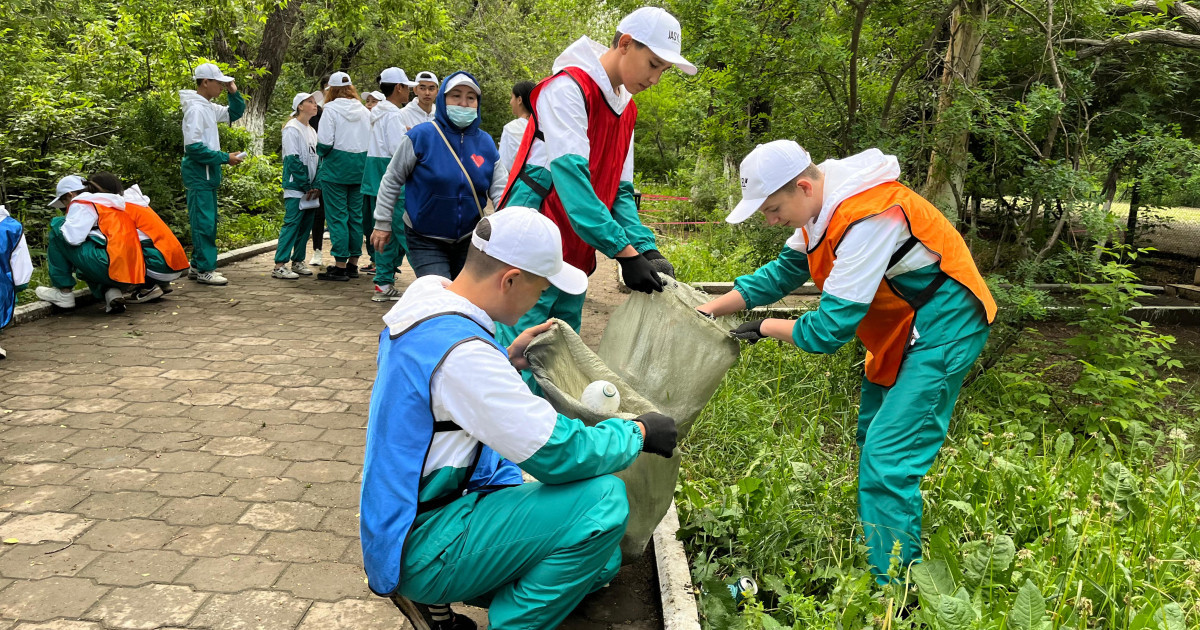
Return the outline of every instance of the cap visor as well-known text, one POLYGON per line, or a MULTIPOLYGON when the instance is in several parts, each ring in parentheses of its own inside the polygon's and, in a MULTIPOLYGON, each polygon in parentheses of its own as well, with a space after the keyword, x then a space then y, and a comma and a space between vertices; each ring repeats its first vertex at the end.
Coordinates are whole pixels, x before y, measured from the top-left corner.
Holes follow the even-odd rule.
POLYGON ((675 65, 679 70, 688 75, 695 75, 698 71, 697 67, 678 54, 665 49, 648 46, 653 52, 664 60, 675 65))
POLYGON ((48 207, 60 208, 60 209, 65 207, 65 203, 62 201, 62 197, 60 196, 50 203, 49 202, 48 207))
POLYGON ((419 84, 418 83, 417 81, 411 81, 407 82, 403 82, 402 84, 407 86, 410 87, 415 87, 419 84))
POLYGON ((737 205, 731 213, 725 219, 728 223, 735 224, 743 222, 755 213, 761 206, 766 198, 750 199, 743 198, 737 205))
POLYGON ((565 262, 561 271, 557 274, 548 278, 549 282, 554 286, 564 292, 573 295, 578 295, 582 294, 587 290, 588 284, 587 275, 581 270, 565 262))

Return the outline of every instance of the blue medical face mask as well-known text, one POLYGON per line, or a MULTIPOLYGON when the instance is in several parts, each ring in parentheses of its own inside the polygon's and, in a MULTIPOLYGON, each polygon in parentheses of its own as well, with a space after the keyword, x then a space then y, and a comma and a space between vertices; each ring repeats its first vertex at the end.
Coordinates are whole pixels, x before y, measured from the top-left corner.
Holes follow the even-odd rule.
POLYGON ((460 129, 465 128, 471 124, 478 116, 478 110, 474 107, 466 107, 454 105, 447 105, 447 114, 451 122, 460 129))

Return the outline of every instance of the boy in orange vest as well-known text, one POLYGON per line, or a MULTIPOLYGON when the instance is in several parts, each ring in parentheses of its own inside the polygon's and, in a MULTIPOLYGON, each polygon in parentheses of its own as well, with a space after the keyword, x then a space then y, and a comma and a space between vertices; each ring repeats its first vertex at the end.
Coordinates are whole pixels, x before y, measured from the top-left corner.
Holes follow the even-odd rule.
POLYGON ((831 354, 858 335, 868 351, 863 381, 857 435, 859 450, 859 511, 876 580, 885 585, 893 546, 900 542, 900 560, 905 567, 921 559, 922 480, 943 443, 963 379, 984 346, 997 308, 961 236, 933 205, 897 181, 900 171, 896 158, 874 150, 816 165, 795 141, 777 141, 759 146, 743 160, 740 169, 743 198, 726 220, 736 224, 761 211, 768 225, 796 229, 778 258, 751 274, 737 278, 734 290, 698 308, 702 313, 718 316, 778 301, 811 278, 822 291, 819 307, 796 320, 762 319, 746 322, 731 333, 751 343, 769 337, 794 344, 807 352, 831 354))

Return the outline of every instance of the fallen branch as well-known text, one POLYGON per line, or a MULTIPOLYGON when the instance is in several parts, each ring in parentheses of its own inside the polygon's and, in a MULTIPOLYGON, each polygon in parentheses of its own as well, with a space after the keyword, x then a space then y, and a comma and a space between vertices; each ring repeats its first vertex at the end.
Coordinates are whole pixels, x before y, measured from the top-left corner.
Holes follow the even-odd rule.
POLYGON ((1102 40, 1079 38, 1071 38, 1060 40, 1059 44, 1068 45, 1085 46, 1077 51, 1076 58, 1083 59, 1102 54, 1123 46, 1132 44, 1151 45, 1165 45, 1181 48, 1200 49, 1200 35, 1196 35, 1177 31, 1161 29, 1155 29, 1122 35, 1106 40, 1102 40))

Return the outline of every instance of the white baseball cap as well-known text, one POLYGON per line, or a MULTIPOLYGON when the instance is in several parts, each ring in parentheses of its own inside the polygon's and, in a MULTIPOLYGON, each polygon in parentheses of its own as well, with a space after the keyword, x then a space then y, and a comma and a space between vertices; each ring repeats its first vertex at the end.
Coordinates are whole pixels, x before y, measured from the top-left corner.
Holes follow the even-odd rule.
POLYGON ((681 28, 677 19, 664 9, 656 7, 643 7, 632 12, 619 23, 617 30, 621 33, 630 35, 633 39, 649 47, 656 55, 673 64, 686 74, 695 75, 698 69, 681 55, 681 28))
POLYGON ((368 97, 375 99, 377 101, 382 101, 387 99, 381 92, 377 91, 373 91, 365 94, 364 99, 368 97))
POLYGON ((468 75, 460 73, 453 76, 447 83, 442 91, 447 93, 452 89, 460 85, 466 85, 479 95, 482 93, 476 82, 471 79, 468 75))
POLYGON ((332 74, 329 80, 329 87, 353 86, 352 81, 347 73, 338 71, 332 74))
POLYGON ((779 190, 799 175, 812 164, 811 156, 797 143, 789 140, 779 140, 759 145, 744 158, 739 167, 740 180, 742 191, 742 199, 726 218, 727 222, 736 224, 745 220, 756 212, 768 196, 779 190))
POLYGON ((546 278, 552 285, 569 294, 575 295, 584 294, 588 285, 587 275, 581 270, 563 261, 561 234, 558 227, 550 219, 533 209, 525 207, 507 207, 481 220, 490 223, 491 233, 486 240, 479 235, 478 226, 472 236, 472 245, 493 258, 527 272, 546 278))
POLYGON ((405 85, 409 87, 415 87, 418 82, 409 80, 404 70, 396 67, 390 67, 383 70, 380 75, 380 83, 387 83, 405 85))
POLYGON ((56 198, 47 206, 58 208, 65 208, 66 204, 63 198, 66 194, 81 191, 85 189, 85 183, 83 178, 75 175, 68 175, 59 180, 56 187, 56 198))
POLYGON ((298 108, 304 101, 314 97, 316 95, 313 93, 296 93, 292 100, 292 107, 293 111, 298 111, 298 108))
POLYGON ((427 82, 440 83, 436 75, 429 71, 422 71, 416 75, 415 80, 417 82, 427 82))
POLYGON ((204 79, 211 79, 223 83, 228 83, 234 81, 234 78, 226 75, 222 72, 218 66, 212 63, 204 63, 195 68, 193 74, 193 78, 197 80, 204 79))

